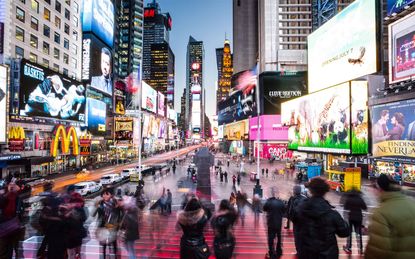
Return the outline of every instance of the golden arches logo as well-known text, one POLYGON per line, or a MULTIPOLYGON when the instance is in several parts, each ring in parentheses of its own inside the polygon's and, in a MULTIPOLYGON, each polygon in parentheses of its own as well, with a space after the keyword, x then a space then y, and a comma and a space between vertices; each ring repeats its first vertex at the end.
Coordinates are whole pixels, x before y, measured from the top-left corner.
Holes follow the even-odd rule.
POLYGON ((54 138, 52 139, 51 148, 51 156, 56 157, 58 152, 59 140, 61 143, 61 152, 64 154, 68 154, 70 145, 72 142, 72 154, 75 155, 79 155, 79 144, 77 134, 75 128, 72 126, 66 128, 62 125, 57 125, 54 130, 54 138), (72 141, 71 139, 72 136, 72 141))
POLYGON ((8 138, 11 140, 23 140, 27 137, 25 137, 25 132, 23 127, 11 127, 9 131, 8 138))

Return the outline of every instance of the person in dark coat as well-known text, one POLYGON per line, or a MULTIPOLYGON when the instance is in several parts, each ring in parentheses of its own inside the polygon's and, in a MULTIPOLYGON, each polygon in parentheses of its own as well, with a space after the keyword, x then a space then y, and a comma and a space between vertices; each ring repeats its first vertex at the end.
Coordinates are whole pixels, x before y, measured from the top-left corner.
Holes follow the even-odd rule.
POLYGON ((210 252, 203 233, 205 227, 211 215, 209 210, 203 208, 203 207, 199 200, 195 196, 189 200, 184 209, 177 214, 178 223, 177 228, 181 228, 183 232, 180 243, 180 259, 206 259, 210 256, 210 252))
POLYGON ((166 210, 168 214, 171 214, 172 212, 172 194, 170 190, 168 189, 167 188, 167 193, 166 206, 166 210))
POLYGON ((121 223, 121 229, 125 231, 124 240, 123 240, 125 244, 129 259, 134 259, 136 258, 134 245, 135 241, 139 239, 139 231, 138 214, 138 210, 135 204, 134 198, 130 197, 123 197, 123 201, 122 199, 121 204, 124 214, 121 223))
POLYGON ((298 225, 298 218, 299 216, 297 212, 302 203, 306 200, 306 196, 302 195, 301 190, 301 186, 296 184, 293 188, 293 196, 291 196, 288 202, 287 207, 287 224, 286 229, 289 229, 289 223, 291 220, 293 224, 293 228, 295 243, 297 254, 301 245, 300 244, 300 235, 298 225))
POLYGON ((235 246, 235 238, 232 229, 237 219, 237 212, 227 199, 225 199, 220 202, 219 209, 213 217, 211 221, 211 225, 214 231, 215 236, 214 239, 214 245, 215 257, 218 259, 228 259, 232 258, 233 251, 235 246))
POLYGON ((359 191, 353 189, 349 192, 345 194, 344 204, 344 208, 348 213, 348 220, 350 231, 350 235, 347 240, 347 245, 342 248, 347 253, 351 253, 352 241, 352 237, 353 229, 356 234, 356 238, 358 242, 359 254, 362 254, 363 250, 362 234, 361 229, 363 219, 362 210, 367 210, 367 206, 362 197, 359 191))
POLYGON ((284 215, 286 208, 284 202, 278 198, 276 198, 276 192, 275 188, 272 188, 270 198, 266 202, 263 207, 263 212, 264 210, 267 214, 268 240, 268 245, 269 251, 267 254, 267 258, 279 258, 282 254, 282 239, 281 235, 282 219, 284 215), (274 246, 274 240, 276 236, 278 238, 276 248, 274 246))
POLYGON ((237 184, 240 185, 241 179, 240 173, 239 175, 238 173, 237 180, 237 184))
POLYGON ((298 210, 298 224, 300 236, 300 247, 298 253, 299 259, 338 259, 339 253, 336 235, 340 237, 348 237, 350 233, 349 228, 347 223, 336 210, 335 211, 328 201, 324 199, 324 195, 331 189, 326 180, 320 177, 314 177, 309 182, 308 187, 312 195, 312 197, 304 201, 298 210))
POLYGON ((224 173, 225 183, 229 182, 228 181, 228 174, 226 170, 224 173))

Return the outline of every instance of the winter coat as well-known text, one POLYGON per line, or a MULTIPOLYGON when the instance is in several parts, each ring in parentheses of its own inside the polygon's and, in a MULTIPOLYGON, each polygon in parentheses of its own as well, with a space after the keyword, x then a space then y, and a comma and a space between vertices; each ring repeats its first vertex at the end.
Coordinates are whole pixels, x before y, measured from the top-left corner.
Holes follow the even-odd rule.
POLYGON ((333 210, 332 206, 323 197, 311 197, 303 202, 298 210, 299 219, 297 225, 301 239, 301 247, 297 247, 300 259, 333 259, 338 258, 339 253, 336 235, 340 237, 347 237, 350 233, 348 225, 337 211, 333 210))
POLYGON ((286 207, 283 201, 274 197, 272 197, 267 200, 263 207, 263 211, 267 212, 267 220, 268 228, 279 229, 281 229, 282 221, 286 208, 286 207))
POLYGON ((106 216, 105 215, 105 210, 104 201, 100 201, 97 209, 93 215, 94 216, 98 215, 98 227, 104 227, 108 224, 110 224, 118 228, 118 226, 121 220, 121 209, 116 207, 117 201, 113 198, 111 202, 113 203, 113 207, 112 207, 110 215, 106 216))
POLYGON ((306 199, 305 195, 299 194, 291 197, 290 198, 287 205, 287 215, 290 221, 291 220, 294 224, 297 222, 298 218, 298 212, 297 214, 298 209, 301 205, 306 199))
POLYGON ((234 235, 232 233, 232 228, 235 223, 237 219, 237 214, 235 211, 231 211, 225 210, 227 211, 221 211, 216 214, 211 220, 211 225, 214 230, 216 239, 217 238, 228 238, 234 235))
POLYGON ((369 239, 365 254, 365 258, 370 259, 382 259, 386 258, 401 259, 411 259, 415 258, 415 201, 399 192, 383 192, 380 197, 380 206, 374 211, 371 219, 371 223, 369 227, 369 239))
POLYGON ((87 235, 87 231, 84 227, 83 225, 87 218, 86 211, 85 213, 84 207, 80 207, 76 208, 73 208, 71 214, 67 219, 66 217, 67 231, 69 232, 65 235, 67 248, 71 249, 82 245, 82 241, 87 235))
POLYGON ((125 230, 125 234, 124 241, 134 241, 138 239, 139 239, 139 229, 138 216, 138 212, 136 208, 132 208, 128 210, 124 214, 121 228, 125 230))
POLYGON ((361 222, 363 218, 362 214, 362 210, 367 210, 367 206, 363 199, 362 198, 359 192, 352 191, 352 192, 346 194, 345 200, 344 203, 344 209, 349 211, 349 221, 361 222))

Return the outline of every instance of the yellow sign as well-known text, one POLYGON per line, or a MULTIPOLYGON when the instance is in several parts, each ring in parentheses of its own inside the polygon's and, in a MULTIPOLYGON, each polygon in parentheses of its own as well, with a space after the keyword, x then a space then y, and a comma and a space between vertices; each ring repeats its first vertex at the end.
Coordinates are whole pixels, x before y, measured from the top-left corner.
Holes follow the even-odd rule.
POLYGON ((61 143, 61 150, 62 154, 68 154, 69 152, 69 147, 72 142, 72 154, 75 155, 79 155, 79 146, 77 134, 75 128, 72 126, 66 128, 62 125, 57 125, 55 128, 53 133, 54 137, 52 140, 50 154, 51 152, 51 156, 56 157, 58 152, 59 140, 61 143))
POLYGON ((225 126, 225 136, 227 136, 227 139, 230 140, 243 140, 245 135, 245 121, 240 121, 240 122, 229 124, 225 126))
POLYGON ((401 157, 405 157, 409 159, 414 159, 415 157, 415 141, 397 140, 395 141, 385 141, 378 143, 373 144, 373 156, 375 157, 392 156, 401 157))
POLYGON ((25 132, 23 127, 11 127, 9 131, 8 138, 10 139, 17 140, 21 140, 25 139, 25 132))

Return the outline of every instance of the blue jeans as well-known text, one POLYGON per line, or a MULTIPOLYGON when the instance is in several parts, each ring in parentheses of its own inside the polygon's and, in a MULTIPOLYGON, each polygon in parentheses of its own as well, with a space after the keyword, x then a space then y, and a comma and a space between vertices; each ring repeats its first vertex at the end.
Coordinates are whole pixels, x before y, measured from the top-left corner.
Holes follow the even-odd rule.
POLYGON ((128 240, 130 241, 125 241, 126 251, 127 249, 128 254, 128 258, 131 259, 136 259, 135 250, 134 246, 135 242, 134 240, 128 240))

